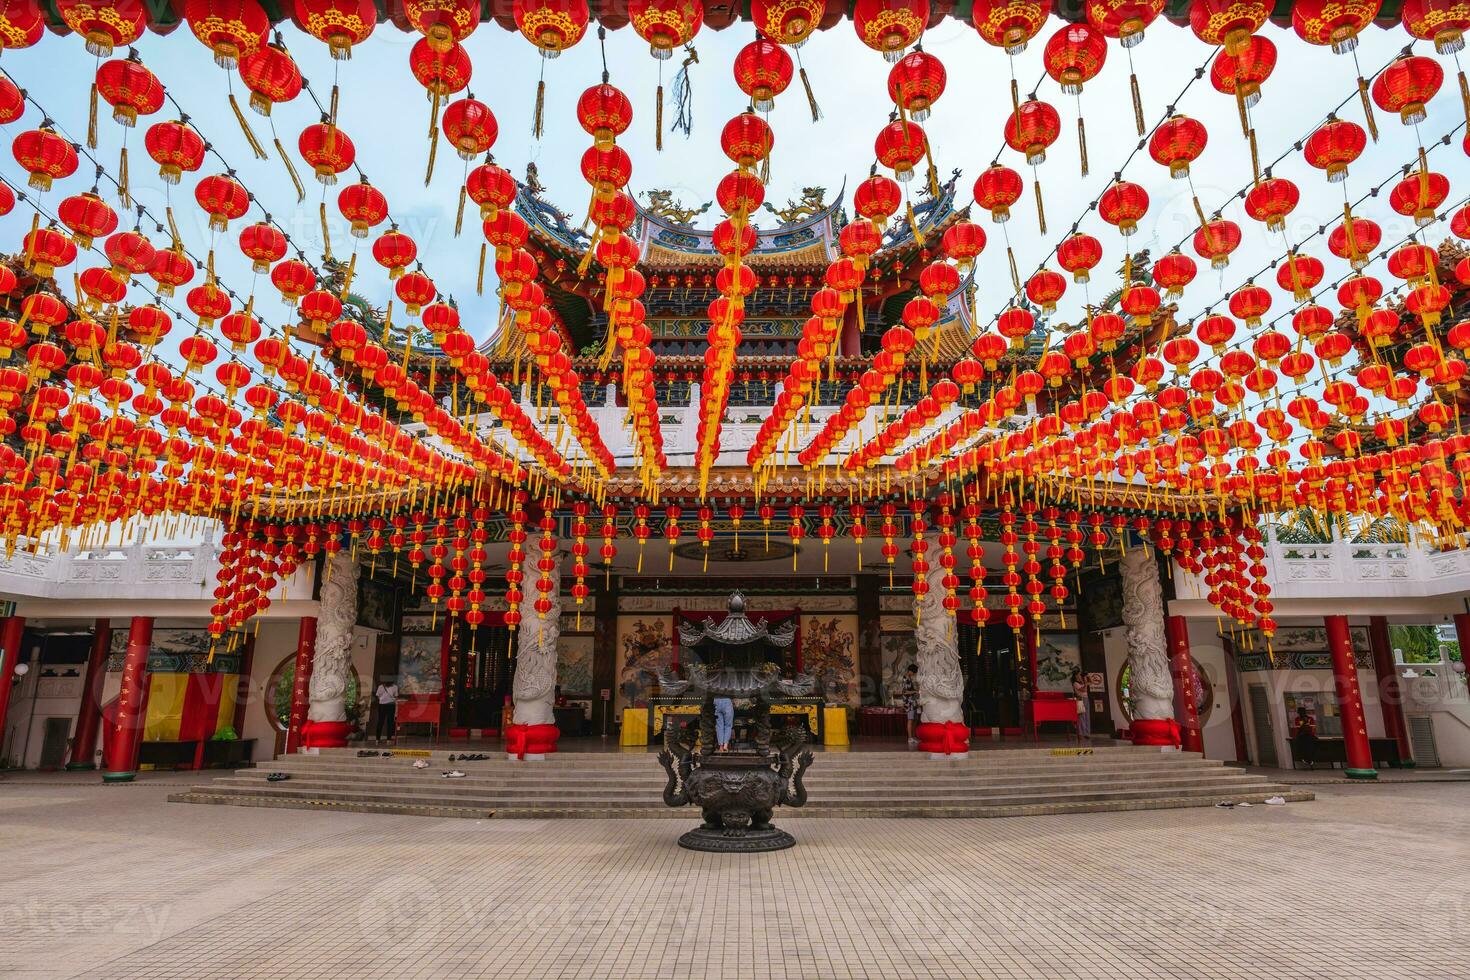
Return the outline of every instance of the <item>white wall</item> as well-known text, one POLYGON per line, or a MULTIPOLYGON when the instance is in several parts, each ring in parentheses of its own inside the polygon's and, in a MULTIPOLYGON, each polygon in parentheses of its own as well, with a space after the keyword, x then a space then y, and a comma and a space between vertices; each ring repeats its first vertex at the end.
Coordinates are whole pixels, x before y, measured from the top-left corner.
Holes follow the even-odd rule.
MULTIPOLYGON (((1287 716, 1284 700, 1285 693, 1335 693, 1333 672, 1328 669, 1316 670, 1272 670, 1242 672, 1241 677, 1241 696, 1249 704, 1249 686, 1266 685, 1271 711, 1271 722, 1279 767, 1290 768, 1290 722, 1287 716)), ((1358 676, 1368 737, 1380 738, 1386 735, 1376 673, 1371 669, 1358 669, 1358 676)), ((1258 743, 1255 721, 1250 710, 1245 710, 1248 743, 1254 756, 1258 743)))

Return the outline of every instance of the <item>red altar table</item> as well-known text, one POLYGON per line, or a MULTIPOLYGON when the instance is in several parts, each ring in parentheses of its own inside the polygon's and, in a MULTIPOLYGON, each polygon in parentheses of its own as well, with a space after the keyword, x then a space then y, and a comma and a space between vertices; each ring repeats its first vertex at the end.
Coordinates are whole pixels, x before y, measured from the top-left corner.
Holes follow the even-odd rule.
POLYGON ((431 700, 408 699, 399 701, 396 708, 395 729, 401 729, 403 725, 413 723, 429 725, 432 739, 437 741, 441 723, 443 702, 437 699, 431 700))
POLYGON ((1077 723, 1077 704, 1075 699, 1060 692, 1043 692, 1036 692, 1027 703, 1028 724, 1033 740, 1039 740, 1038 731, 1039 724, 1045 722, 1061 722, 1071 724, 1075 730, 1077 723))

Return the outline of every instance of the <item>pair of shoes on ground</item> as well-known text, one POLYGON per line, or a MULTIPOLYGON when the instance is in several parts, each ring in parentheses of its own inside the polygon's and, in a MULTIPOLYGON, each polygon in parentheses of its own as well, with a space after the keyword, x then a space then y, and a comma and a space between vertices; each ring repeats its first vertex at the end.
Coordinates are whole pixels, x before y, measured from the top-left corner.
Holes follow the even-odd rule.
POLYGON ((272 782, 276 782, 288 780, 291 776, 287 773, 281 772, 273 772, 266 775, 266 780, 272 782))
POLYGON ((418 759, 413 762, 412 767, 416 769, 427 769, 429 766, 429 762, 425 759, 418 759))
MULTIPOLYGON (((488 755, 480 753, 460 753, 457 758, 459 762, 472 761, 486 761, 490 758, 488 755)), ((454 763, 456 760, 456 754, 451 754, 448 758, 449 763, 454 763)))
POLYGON ((368 750, 359 750, 356 754, 358 758, 392 757, 393 753, 388 751, 368 750))
POLYGON ((462 778, 466 776, 465 772, 455 769, 441 772, 441 776, 445 778, 462 778))
MULTIPOLYGON (((1243 802, 1237 803, 1229 801, 1220 801, 1215 804, 1215 808, 1228 809, 1233 809, 1237 807, 1252 807, 1256 805, 1249 802, 1243 802)), ((1273 796, 1268 798, 1263 803, 1274 806, 1284 805, 1288 802, 1281 796, 1273 796)))

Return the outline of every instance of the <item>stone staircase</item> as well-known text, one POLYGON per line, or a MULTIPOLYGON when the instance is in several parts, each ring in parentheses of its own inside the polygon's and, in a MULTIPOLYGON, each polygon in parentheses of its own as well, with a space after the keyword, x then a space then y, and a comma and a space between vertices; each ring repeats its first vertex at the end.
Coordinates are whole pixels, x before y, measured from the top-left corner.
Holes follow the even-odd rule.
MULTIPOLYGON (((779 820, 803 816, 850 817, 990 817, 1207 806, 1223 801, 1259 803, 1278 794, 1291 802, 1311 800, 1314 795, 1193 753, 1173 752, 1115 743, 1087 750, 1034 748, 974 752, 964 760, 935 760, 916 752, 819 752, 805 779, 810 801, 804 809, 781 808, 779 820)), ((449 750, 402 750, 390 757, 358 758, 353 748, 281 758, 260 768, 239 770, 169 797, 174 802, 350 811, 465 818, 697 818, 697 810, 662 806, 664 774, 653 753, 559 753, 539 762, 513 762, 498 754, 483 762, 448 762, 449 750), (440 773, 455 767, 467 777, 446 780, 440 773), (289 780, 268 782, 269 772, 289 773, 289 780), (415 758, 428 758, 429 769, 412 769, 415 758)))

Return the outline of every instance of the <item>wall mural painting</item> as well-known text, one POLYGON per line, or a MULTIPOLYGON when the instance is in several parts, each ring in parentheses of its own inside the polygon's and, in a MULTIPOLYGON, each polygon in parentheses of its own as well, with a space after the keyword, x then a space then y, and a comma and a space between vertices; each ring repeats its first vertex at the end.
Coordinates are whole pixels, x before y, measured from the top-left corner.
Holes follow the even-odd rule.
POLYGON ((1070 678, 1073 670, 1081 667, 1079 638, 1075 632, 1059 633, 1040 633, 1037 645, 1037 689, 1043 691, 1072 692, 1070 678))
POLYGON ((858 694, 856 662, 856 617, 833 616, 803 618, 801 625, 801 652, 804 671, 816 678, 818 690, 828 704, 858 704, 858 694))
POLYGON ((563 696, 570 698, 591 696, 593 689, 593 637, 589 635, 568 635, 563 632, 558 645, 557 683, 563 696))
POLYGON ((672 664, 672 642, 671 621, 670 617, 621 617, 619 623, 617 708, 644 705, 655 683, 657 671, 668 667, 672 664))
POLYGON ((441 652, 442 638, 439 634, 402 635, 399 666, 399 682, 400 693, 405 696, 423 696, 438 695, 442 690, 441 652))
POLYGON ((914 633, 912 629, 904 632, 885 632, 880 635, 880 647, 882 667, 882 682, 885 701, 892 701, 899 688, 899 683, 906 667, 917 662, 917 641, 914 633))

